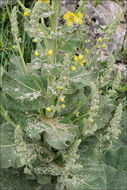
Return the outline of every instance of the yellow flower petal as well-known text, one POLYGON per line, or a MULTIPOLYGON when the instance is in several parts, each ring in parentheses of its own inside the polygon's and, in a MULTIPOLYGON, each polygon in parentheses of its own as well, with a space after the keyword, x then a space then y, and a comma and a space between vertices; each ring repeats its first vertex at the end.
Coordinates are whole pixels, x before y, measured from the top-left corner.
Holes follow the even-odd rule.
POLYGON ((77 15, 77 17, 82 18, 83 18, 83 15, 80 11, 77 15))
POLYGON ((36 43, 39 41, 36 39, 34 39, 33 42, 36 43))
POLYGON ((62 104, 62 108, 64 109, 66 107, 65 104, 62 104))
POLYGON ((102 37, 99 37, 98 40, 100 43, 102 41, 102 37))
POLYGON ((49 50, 48 53, 51 57, 52 55, 52 50, 49 50))
POLYGON ((49 112, 52 110, 50 109, 52 108, 48 107, 45 109, 49 112))
POLYGON ((64 102, 64 98, 59 99, 62 101, 60 102, 64 102))
POLYGON ((102 48, 105 48, 107 46, 104 44, 103 43, 102 48))
POLYGON ((76 16, 75 15, 74 21, 77 25, 78 24, 80 20, 80 18, 76 16))
POLYGON ((27 11, 25 11, 24 14, 24 16, 28 16, 29 15, 27 11))
POLYGON ((83 55, 81 54, 79 54, 79 59, 80 61, 83 57, 83 55))
POLYGON ((49 4, 50 2, 50 0, 39 0, 39 2, 44 2, 45 4, 49 4))
POLYGON ((39 55, 38 51, 35 51, 35 56, 38 56, 39 55))
POLYGON ((72 67, 72 71, 75 71, 76 69, 76 67, 72 67))
POLYGON ((72 26, 74 22, 75 14, 69 11, 62 17, 66 20, 67 20, 67 24, 68 26, 72 26))
POLYGON ((75 61, 79 60, 78 56, 75 56, 74 59, 75 61))
POLYGON ((68 26, 72 26, 73 25, 73 21, 71 20, 67 20, 67 24, 68 26))
POLYGON ((79 22, 79 24, 82 24, 82 19, 80 19, 79 22))

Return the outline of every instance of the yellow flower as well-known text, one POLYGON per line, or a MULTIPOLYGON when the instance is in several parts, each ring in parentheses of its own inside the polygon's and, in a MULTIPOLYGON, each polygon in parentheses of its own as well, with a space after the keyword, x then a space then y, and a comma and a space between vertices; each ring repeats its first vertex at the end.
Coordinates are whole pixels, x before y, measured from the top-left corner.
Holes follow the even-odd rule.
POLYGON ((89 119, 89 121, 91 124, 94 120, 93 119, 89 119))
POLYGON ((59 89, 62 90, 63 89, 60 85, 59 89))
POLYGON ((79 54, 79 56, 75 56, 74 59, 76 61, 80 60, 84 57, 83 56, 82 54, 79 54))
POLYGON ((98 40, 100 43, 102 41, 102 37, 99 37, 98 40))
POLYGON ((62 101, 60 102, 64 102, 64 98, 59 99, 62 101))
POLYGON ((85 65, 83 64, 86 63, 86 60, 83 60, 80 64, 81 66, 85 65))
POLYGON ((49 50, 48 53, 51 57, 52 55, 52 50, 49 50))
POLYGON ((35 51, 35 56, 38 56, 39 55, 38 51, 35 51))
POLYGON ((75 19, 74 20, 76 24, 82 24, 82 20, 83 16, 81 12, 80 12, 75 15, 75 19))
POLYGON ((50 0, 39 0, 39 2, 44 2, 45 4, 49 4, 50 2, 50 0))
POLYGON ((52 108, 48 107, 45 109, 49 112, 52 110, 50 109, 52 108))
POLYGON ((80 60, 79 59, 78 56, 75 56, 74 59, 76 61, 80 60))
POLYGON ((79 59, 80 61, 83 57, 83 55, 81 54, 79 54, 79 59))
POLYGON ((82 62, 82 64, 86 63, 86 62, 85 58, 82 62))
MULTIPOLYGON (((83 60, 83 55, 81 54, 78 55, 80 56, 75 56, 74 59, 76 61, 82 60, 80 64, 82 67, 85 62, 86 64, 86 62, 85 58, 83 61, 82 58, 83 60)), ((76 69, 75 68, 75 70, 76 70, 76 69)))
POLYGON ((72 71, 75 71, 76 69, 76 67, 72 67, 72 71))
POLYGON ((41 29, 38 29, 39 34, 41 31, 41 29))
POLYGON ((57 91, 59 88, 59 86, 56 86, 57 91))
POLYGON ((85 52, 88 52, 88 49, 86 47, 85 52))
POLYGON ((33 42, 36 43, 39 41, 36 39, 34 39, 33 42))
POLYGON ((64 109, 66 107, 65 104, 62 104, 62 108, 64 109))
POLYGON ((72 26, 74 22, 75 18, 75 14, 69 11, 64 15, 63 19, 64 18, 67 22, 68 27, 69 26, 72 26))
POLYGON ((102 48, 105 48, 107 46, 104 44, 103 43, 102 48))
POLYGON ((80 65, 83 66, 85 65, 81 62, 80 65))
POLYGON ((27 11, 25 11, 24 14, 24 16, 28 16, 29 15, 27 11))

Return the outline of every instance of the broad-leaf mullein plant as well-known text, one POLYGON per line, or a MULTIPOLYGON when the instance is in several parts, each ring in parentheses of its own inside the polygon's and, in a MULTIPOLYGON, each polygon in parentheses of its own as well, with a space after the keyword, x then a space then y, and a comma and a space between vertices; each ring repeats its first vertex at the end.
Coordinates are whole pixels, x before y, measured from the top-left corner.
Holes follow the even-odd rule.
MULTIPOLYGON (((1 75, 2 79, 1 86, 1 97, 0 112, 3 117, 1 121, 1 137, 2 135, 1 148, 2 153, 1 162, 1 168, 23 168, 24 173, 27 174, 29 179, 38 181, 38 188, 46 186, 59 190, 85 189, 87 183, 90 190, 89 181, 86 177, 87 173, 82 163, 80 163, 80 158, 91 153, 98 154, 111 147, 113 142, 118 138, 120 132, 119 125, 122 113, 122 105, 114 106, 114 98, 121 79, 121 74, 119 70, 114 79, 112 73, 114 69, 114 56, 110 55, 106 68, 101 69, 96 63, 95 65, 91 56, 96 50, 103 51, 109 41, 112 34, 116 29, 120 21, 120 15, 107 28, 103 37, 99 37, 94 47, 88 50, 86 46, 83 47, 84 42, 82 37, 85 18, 84 6, 87 1, 80 1, 78 9, 74 12, 64 10, 64 15, 61 6, 61 0, 53 0, 51 4, 49 0, 40 0, 36 1, 32 9, 28 9, 22 4, 20 0, 17 1, 24 11, 22 15, 25 19, 24 28, 28 35, 32 38, 36 48, 31 51, 31 62, 26 64, 21 46, 22 41, 19 36, 17 16, 18 8, 14 7, 11 14, 11 21, 12 33, 14 37, 14 45, 15 51, 19 52, 19 55, 13 55, 10 61, 11 63, 7 71, 1 66, 1 75), (62 15, 64 25, 59 22, 62 15), (85 172, 80 176, 80 170, 85 172), (45 18, 49 18, 47 23, 45 18)), ((89 172, 88 176, 91 178, 89 172)))

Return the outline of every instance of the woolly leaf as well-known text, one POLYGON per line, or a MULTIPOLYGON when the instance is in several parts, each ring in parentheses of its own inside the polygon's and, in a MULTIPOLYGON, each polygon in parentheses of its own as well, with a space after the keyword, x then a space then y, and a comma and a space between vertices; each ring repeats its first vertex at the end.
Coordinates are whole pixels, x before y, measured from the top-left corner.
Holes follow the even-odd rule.
POLYGON ((18 78, 18 79, 6 73, 4 73, 3 78, 3 92, 8 94, 9 95, 14 99, 20 101, 22 104, 22 106, 26 106, 27 110, 38 110, 39 107, 40 109, 43 100, 42 95, 40 91, 36 85, 35 85, 33 80, 30 75, 23 75, 19 73, 18 78))
POLYGON ((27 190, 35 190, 39 185, 34 179, 30 179, 24 174, 23 173, 23 169, 19 169, 19 170, 13 168, 10 168, 6 169, 1 169, 0 174, 1 172, 0 179, 0 184, 1 190, 24 190, 22 189, 27 190))
POLYGON ((62 44, 61 50, 65 51, 66 52, 70 52, 76 50, 78 45, 80 44, 81 40, 81 38, 78 32, 76 33, 73 34, 73 32, 71 36, 70 34, 68 38, 68 34, 67 37, 66 35, 63 41, 63 46, 62 44))
POLYGON ((71 182, 69 187, 68 190, 78 190, 76 189, 82 190, 86 189, 89 190, 102 189, 109 190, 113 189, 126 190, 126 172, 120 169, 116 169, 110 166, 103 163, 102 165, 100 162, 100 158, 98 157, 93 153, 88 150, 86 152, 82 150, 80 152, 80 162, 82 163, 83 167, 83 168, 76 172, 75 171, 74 178, 71 180, 70 178, 70 182, 71 182))
POLYGON ((38 140, 41 138, 40 134, 44 132, 46 133, 46 140, 48 143, 48 144, 57 149, 61 149, 66 148, 68 147, 68 143, 73 143, 75 139, 76 133, 76 132, 78 129, 76 125, 75 127, 71 124, 65 124, 59 123, 59 122, 52 119, 39 121, 34 119, 34 121, 30 120, 28 120, 26 129, 25 129, 27 134, 30 138, 34 138, 38 140))
POLYGON ((111 117, 111 113, 114 107, 112 102, 111 99, 107 98, 109 97, 104 96, 100 96, 100 100, 99 107, 98 115, 94 118, 94 121, 97 125, 98 129, 102 128, 107 124, 111 117))
POLYGON ((89 72, 87 71, 83 68, 78 68, 80 69, 76 69, 78 70, 73 73, 73 71, 70 76, 70 83, 71 83, 69 91, 70 94, 74 92, 76 89, 80 89, 86 86, 90 86, 90 84, 93 80, 96 81, 96 73, 92 72, 89 72))
POLYGON ((0 146, 1 150, 1 168, 7 168, 12 166, 15 167, 20 167, 19 160, 18 156, 17 158, 16 150, 16 146, 14 140, 14 129, 11 125, 7 123, 3 123, 0 127, 1 135, 1 142, 0 146))

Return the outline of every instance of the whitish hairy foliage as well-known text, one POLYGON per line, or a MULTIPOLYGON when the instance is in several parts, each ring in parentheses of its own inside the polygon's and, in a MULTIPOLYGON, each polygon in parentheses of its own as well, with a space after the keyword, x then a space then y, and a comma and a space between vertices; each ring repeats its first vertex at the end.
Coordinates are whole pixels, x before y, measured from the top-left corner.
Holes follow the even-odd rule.
POLYGON ((121 81, 121 76, 122 78, 120 70, 118 70, 114 80, 113 79, 112 90, 109 90, 109 96, 113 96, 116 92, 116 90, 117 90, 119 86, 121 81))
POLYGON ((11 31, 13 35, 15 43, 19 43, 21 40, 19 37, 18 25, 17 16, 17 8, 15 5, 14 7, 11 14, 11 31))
MULTIPOLYGON (((104 189, 108 190, 109 179, 105 175, 105 169, 101 170, 99 163, 100 157, 97 153, 102 152, 108 148, 117 139, 120 132, 119 125, 122 113, 122 107, 121 103, 117 108, 113 118, 112 114, 115 109, 113 95, 119 86, 121 78, 121 74, 119 70, 111 84, 111 82, 114 60, 112 54, 106 68, 101 69, 93 62, 90 55, 97 47, 101 52, 103 43, 109 41, 111 35, 115 30, 119 22, 119 16, 115 20, 107 29, 103 38, 98 40, 95 46, 88 51, 84 45, 84 28, 82 23, 86 20, 82 17, 87 13, 84 10, 85 1, 80 1, 80 5, 75 13, 67 12, 61 8, 59 0, 54 0, 50 6, 49 1, 37 1, 31 10, 26 9, 22 3, 18 0, 19 5, 25 10, 24 14, 25 20, 24 28, 35 44, 35 52, 31 51, 31 63, 25 63, 22 52, 20 48, 20 40, 18 36, 18 32, 17 11, 15 6, 11 14, 11 22, 14 39, 19 51, 20 56, 12 56, 8 72, 6 70, 2 71, 2 90, 0 91, 1 99, 0 112, 4 119, 8 121, 5 124, 3 118, 1 121, 2 140, 1 144, 2 158, 1 164, 2 168, 6 168, 17 167, 18 174, 25 183, 28 178, 32 180, 33 187, 29 186, 28 190, 36 186, 39 189, 51 189, 55 190, 94 189, 104 189), (62 16, 66 23, 63 26, 59 21, 62 16), (45 25, 45 18, 49 18, 45 25), (28 175, 24 176, 23 172, 28 175), (97 168, 95 167, 96 162, 97 168)), ((15 185, 12 183, 12 189, 20 189, 21 185, 19 181, 15 185)), ((7 179, 11 169, 9 169, 7 175, 5 170, 3 172, 7 179)), ((110 189, 116 189, 112 184, 110 189)), ((4 179, 2 187, 6 184, 4 179)), ((15 178, 15 173, 11 179, 15 178)), ((6 188, 9 189, 9 184, 6 188)))
POLYGON ((113 69, 115 61, 114 57, 111 55, 110 54, 110 59, 107 65, 107 68, 103 74, 105 75, 103 76, 101 76, 100 79, 100 86, 103 87, 108 85, 110 81, 112 70, 113 72, 113 69))

